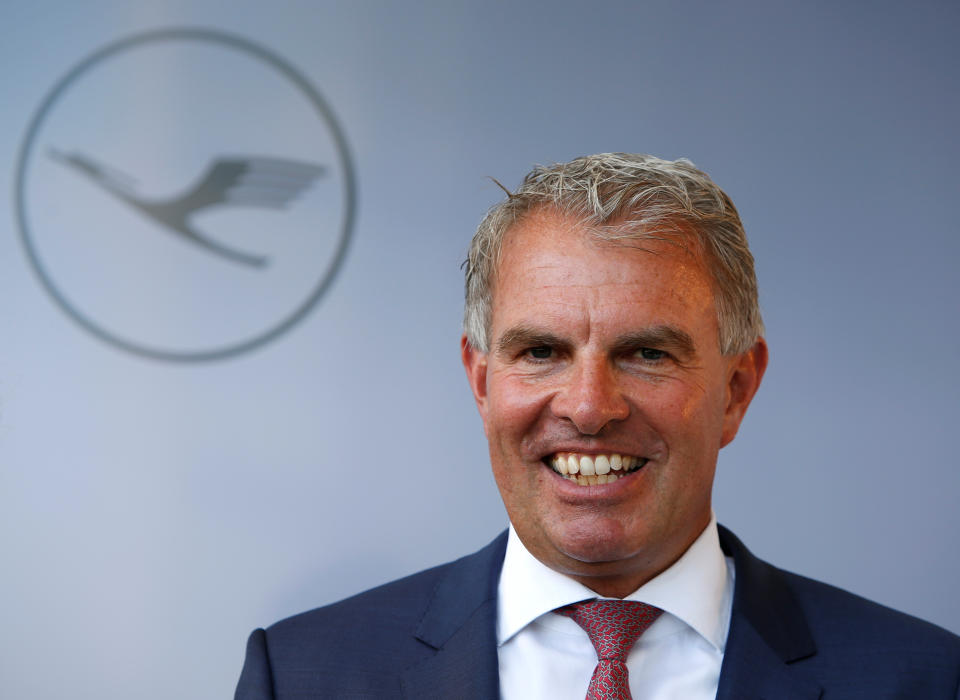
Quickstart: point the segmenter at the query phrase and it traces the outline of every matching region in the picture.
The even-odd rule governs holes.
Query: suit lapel
[[[779,570],[754,557],[732,533],[720,526],[721,547],[735,560],[736,580],[731,620],[716,700],[818,700],[822,695],[821,686],[804,671],[801,661],[817,652],[802,611]],[[408,698],[454,698],[493,700],[499,697],[499,677],[496,638],[497,587],[506,545],[506,533],[502,534],[482,551],[455,562],[438,584],[413,636],[437,652],[404,672],[402,679],[403,695]]]
[[[435,654],[404,672],[402,682],[404,696],[410,698],[459,698],[494,699],[499,697],[499,678],[496,636],[496,612],[497,587],[506,545],[506,532],[478,553],[455,562],[438,584],[414,635],[421,642],[436,650]]]
[[[803,613],[780,571],[753,556],[733,534],[721,526],[719,530],[722,549],[734,558],[736,575],[733,607],[730,626],[720,677],[717,700],[816,700],[822,696],[822,687],[804,671],[801,661],[816,654],[816,648]]]

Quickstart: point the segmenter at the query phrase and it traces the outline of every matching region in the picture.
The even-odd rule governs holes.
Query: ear
[[[464,334],[461,338],[461,357],[475,401],[486,428],[487,403],[487,354],[476,349],[469,343],[467,338]]]
[[[730,366],[727,387],[727,403],[724,414],[720,448],[724,447],[734,439],[748,407],[759,387],[768,362],[768,349],[765,341],[761,336],[751,349],[734,358]]]

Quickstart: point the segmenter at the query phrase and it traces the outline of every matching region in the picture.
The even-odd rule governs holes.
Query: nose
[[[630,412],[630,407],[621,390],[615,370],[605,356],[593,358],[580,358],[570,367],[564,384],[554,396],[551,406],[554,416],[571,421],[582,435],[598,435],[611,422],[627,419]]]

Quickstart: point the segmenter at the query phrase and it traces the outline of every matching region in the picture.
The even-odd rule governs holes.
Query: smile
[[[556,473],[577,484],[583,486],[601,485],[614,482],[626,475],[637,471],[647,463],[647,459],[629,455],[613,454],[597,454],[589,455],[577,453],[560,452],[544,460]]]

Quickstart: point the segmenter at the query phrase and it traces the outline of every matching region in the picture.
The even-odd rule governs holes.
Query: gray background
[[[355,157],[359,188],[358,221],[346,264],[327,295],[303,322],[271,344],[230,360],[191,366],[147,360],[107,346],[71,321],[44,291],[28,264],[10,205],[0,224],[0,696],[6,698],[210,698],[231,696],[250,629],[480,547],[507,523],[488,469],[484,439],[458,360],[462,259],[472,229],[500,193],[486,175],[513,186],[531,165],[609,149],[691,157],[729,192],[741,211],[757,260],[772,362],[738,440],[721,454],[715,506],[718,516],[762,557],[960,631],[959,474],[952,448],[960,415],[958,288],[958,8],[956,2],[656,2],[546,3],[236,2],[96,2],[5,3],[1,9],[0,188],[12,199],[15,159],[31,118],[48,89],[85,55],[128,34],[170,26],[203,26],[238,34],[283,56],[321,90],[340,118]],[[180,148],[177,131],[118,119],[117,147]],[[171,114],[189,122],[195,106],[172,103]]]

